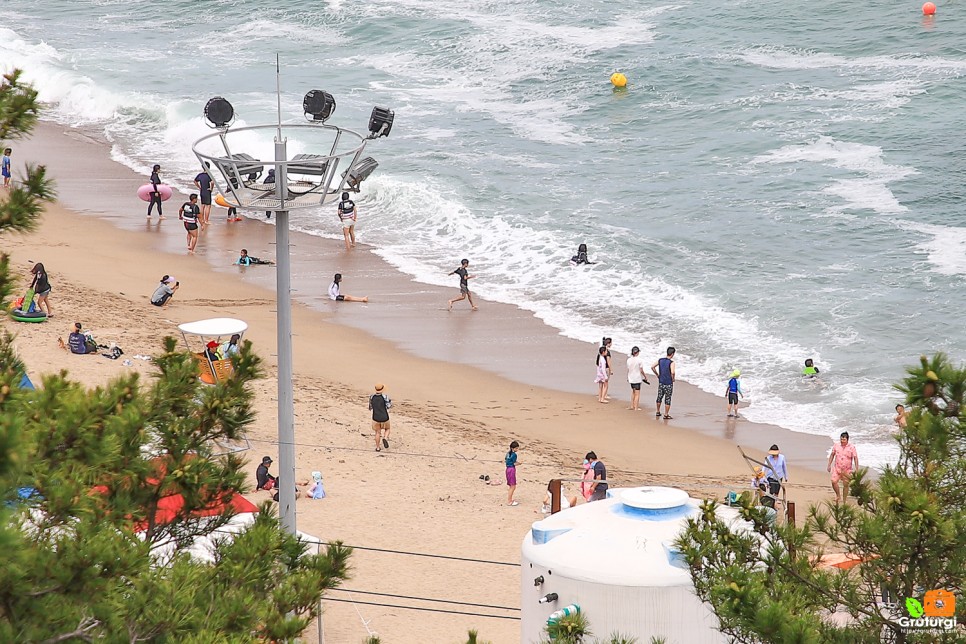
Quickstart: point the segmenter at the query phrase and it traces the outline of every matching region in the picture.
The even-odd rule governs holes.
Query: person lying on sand
[[[241,249],[239,258],[235,261],[235,265],[241,265],[245,266],[252,265],[274,265],[275,262],[254,257],[249,255],[247,249]]]

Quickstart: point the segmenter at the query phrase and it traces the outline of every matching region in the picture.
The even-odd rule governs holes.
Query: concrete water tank
[[[641,643],[649,642],[652,636],[665,638],[668,644],[715,644],[727,641],[717,630],[717,620],[709,608],[696,597],[687,567],[672,545],[683,529],[687,518],[698,515],[700,502],[681,490],[664,486],[610,490],[607,499],[570,508],[536,522],[523,540],[521,594],[522,618],[521,643],[532,644],[539,641],[551,612],[576,603],[588,619],[594,637],[604,638],[615,632],[634,637]],[[737,530],[746,529],[733,508],[720,506],[717,511],[720,518]],[[540,599],[553,592],[557,600],[539,604]]]

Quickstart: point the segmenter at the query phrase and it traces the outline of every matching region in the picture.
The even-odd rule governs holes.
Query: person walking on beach
[[[827,470],[831,475],[831,484],[836,497],[836,503],[845,502],[849,495],[850,478],[859,467],[859,463],[855,446],[849,443],[849,432],[842,432],[840,436],[840,442],[833,447],[829,457]],[[842,490],[840,495],[839,483],[841,480]]]
[[[194,183],[200,194],[201,209],[200,210],[200,223],[202,227],[206,227],[209,223],[210,214],[212,203],[212,193],[213,181],[208,171],[210,168],[210,163],[206,162],[201,172],[194,178]]]
[[[768,454],[765,458],[765,472],[770,494],[777,495],[780,491],[783,483],[788,483],[788,476],[785,456],[781,454],[777,444],[773,444],[769,449]]]
[[[474,312],[479,309],[474,303],[468,285],[468,280],[476,277],[468,274],[469,259],[461,259],[461,266],[448,275],[458,275],[460,279],[460,297],[449,300],[448,305],[448,310],[451,310],[453,304],[467,298]]]
[[[608,403],[607,395],[609,378],[609,370],[606,355],[607,350],[605,346],[601,346],[598,350],[598,355],[596,358],[596,376],[595,381],[598,385],[598,403]]]
[[[613,371],[611,358],[612,358],[611,354],[612,338],[604,337],[603,336],[601,346],[605,348],[605,352],[604,355],[606,359],[607,365],[608,379],[613,376]],[[610,400],[609,394],[605,399]]]
[[[266,177],[263,182],[266,186],[270,185],[274,187],[276,180],[275,173],[275,169],[273,168],[268,170]],[[265,215],[266,219],[270,219],[273,211],[266,211]]]
[[[514,493],[517,485],[516,476],[517,450],[520,444],[515,440],[509,444],[509,450],[505,456],[506,476],[508,487],[508,493],[507,506],[518,506],[519,502],[513,499]]]
[[[375,393],[369,397],[368,409],[372,411],[372,425],[375,435],[376,452],[380,452],[382,448],[389,449],[389,443],[388,438],[390,430],[390,421],[388,411],[392,406],[392,402],[388,395],[384,393],[384,385],[380,383],[375,385]]]
[[[608,486],[606,482],[607,478],[605,465],[599,460],[595,452],[591,451],[585,455],[585,463],[589,464],[590,468],[593,472],[593,481],[590,488],[591,494],[588,501],[596,501],[605,499]]]
[[[741,389],[740,377],[741,371],[736,369],[731,374],[726,388],[727,408],[727,416],[738,418],[738,400],[739,396],[743,399],[743,393]]]
[[[329,289],[329,298],[334,301],[359,302],[368,302],[368,297],[358,297],[347,295],[342,295],[340,292],[340,287],[342,276],[339,272],[334,275],[334,280]]]
[[[30,287],[37,296],[37,307],[40,311],[46,309],[47,318],[53,317],[50,305],[48,300],[51,289],[48,276],[42,263],[36,263],[31,270],[32,280]]]
[[[0,174],[2,174],[3,180],[3,187],[9,189],[11,178],[11,159],[12,149],[8,147],[4,149],[2,161],[0,161]]]
[[[346,250],[349,251],[355,244],[354,226],[357,220],[357,211],[355,203],[349,198],[349,192],[342,192],[342,198],[337,207],[337,213],[342,225],[345,245]]]
[[[659,382],[656,403],[656,411],[655,416],[660,418],[661,414],[660,408],[663,398],[665,404],[664,419],[671,420],[670,409],[674,383],[676,375],[673,357],[676,351],[674,347],[667,347],[666,357],[660,359],[652,365],[651,369],[654,374],[658,376]]]
[[[643,369],[643,361],[639,356],[640,351],[639,347],[635,346],[631,350],[631,354],[627,360],[627,376],[631,391],[631,404],[629,408],[631,410],[640,411],[639,406],[641,383],[650,384]]]
[[[190,194],[189,201],[184,203],[179,210],[179,220],[182,220],[187,234],[187,248],[189,253],[193,254],[198,240],[198,236],[200,209],[197,204],[198,198],[198,194]]]
[[[146,217],[150,219],[154,206],[157,204],[158,218],[163,220],[162,203],[161,194],[158,187],[161,183],[160,174],[161,166],[158,164],[154,164],[150,178],[153,189],[150,193],[150,199]]]

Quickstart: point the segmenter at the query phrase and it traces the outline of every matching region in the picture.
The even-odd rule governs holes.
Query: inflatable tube
[[[13,320],[19,322],[29,322],[27,323],[43,322],[47,320],[47,314],[39,310],[28,313],[18,308],[11,311],[10,315]]]
[[[137,196],[143,201],[150,202],[151,198],[151,193],[153,192],[154,188],[152,184],[146,184],[137,189]],[[158,184],[158,192],[160,193],[162,201],[166,201],[171,198],[173,193],[171,187],[165,184]]]
[[[214,199],[215,204],[222,207],[227,208],[231,207],[230,205],[222,194],[217,194]]]

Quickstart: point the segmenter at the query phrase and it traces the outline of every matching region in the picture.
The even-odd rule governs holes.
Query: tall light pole
[[[241,210],[272,211],[276,216],[278,415],[279,509],[280,520],[285,530],[294,534],[297,528],[295,486],[295,446],[291,303],[291,264],[289,234],[289,212],[295,209],[317,208],[334,202],[343,191],[359,191],[360,184],[378,165],[371,157],[361,158],[367,141],[390,133],[394,117],[392,110],[374,107],[369,122],[369,135],[365,137],[357,132],[324,123],[335,110],[335,100],[326,92],[314,89],[305,96],[303,107],[308,123],[282,124],[280,77],[276,60],[278,119],[276,124],[246,127],[233,129],[234,109],[224,98],[214,97],[205,106],[205,118],[216,131],[196,141],[192,148],[203,167],[213,169],[212,177],[227,202]],[[233,152],[229,145],[230,135],[245,131],[262,133],[274,128],[274,160],[262,161],[247,153]],[[301,154],[288,159],[286,134],[288,130],[318,146],[325,154]],[[274,169],[275,185],[263,181],[261,175],[266,166]],[[346,167],[334,190],[330,188],[343,160]]]

